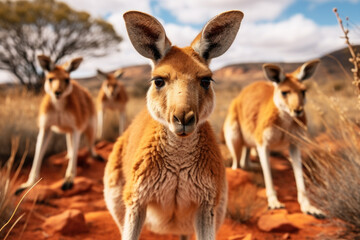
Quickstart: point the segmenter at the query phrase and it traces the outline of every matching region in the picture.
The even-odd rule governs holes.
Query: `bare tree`
[[[39,53],[51,56],[56,63],[66,56],[71,55],[94,56],[105,55],[111,51],[116,50],[118,45],[122,39],[113,29],[112,25],[101,19],[92,18],[88,13],[74,10],[64,3],[53,0],[35,0],[31,1],[5,1],[0,2],[0,69],[9,71],[15,76],[21,84],[25,85],[30,89],[38,89],[42,84],[43,79],[41,69],[37,66],[36,57]]]

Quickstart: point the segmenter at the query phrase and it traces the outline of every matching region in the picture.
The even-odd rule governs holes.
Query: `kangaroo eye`
[[[53,81],[53,78],[50,78],[48,79],[50,83],[51,82]]]
[[[165,84],[165,82],[163,78],[157,77],[153,79],[155,85],[157,89],[158,89],[162,88]]]
[[[289,93],[289,91],[282,91],[281,93],[283,97],[287,97],[287,96]]]
[[[65,81],[66,84],[69,84],[70,80],[69,78],[66,78]]]
[[[306,90],[302,90],[301,93],[304,98],[306,94]]]
[[[214,81],[209,77],[204,77],[206,78],[202,78],[201,81],[200,85],[205,89],[208,90],[210,86],[211,82],[212,81]]]

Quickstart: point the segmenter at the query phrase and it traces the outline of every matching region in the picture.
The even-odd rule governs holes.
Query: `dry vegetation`
[[[316,138],[309,138],[305,137],[299,140],[302,144],[305,151],[308,157],[304,163],[306,170],[306,174],[309,185],[312,198],[315,204],[325,211],[328,217],[334,221],[345,226],[345,230],[339,234],[338,239],[360,239],[360,191],[359,187],[360,181],[360,130],[358,122],[359,109],[353,109],[357,105],[354,97],[347,105],[342,99],[334,98],[330,98],[318,91],[313,99],[314,105],[317,110],[319,118],[322,123],[324,133]],[[345,37],[351,56],[349,60],[355,67],[351,69],[353,73],[353,79],[352,83],[355,87],[353,91],[358,93],[360,98],[360,90],[359,79],[360,73],[359,69],[360,53],[356,53],[348,38],[348,30],[343,27],[342,22],[336,9],[333,9],[335,13]],[[351,118],[346,112],[348,106],[352,107],[355,118]]]

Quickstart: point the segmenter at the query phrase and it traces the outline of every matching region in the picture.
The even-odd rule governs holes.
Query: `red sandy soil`
[[[103,198],[103,176],[105,163],[98,162],[88,157],[85,149],[81,149],[79,155],[79,162],[77,170],[78,177],[86,177],[94,182],[90,190],[69,197],[51,198],[42,203],[33,204],[31,196],[21,204],[20,213],[26,212],[25,217],[16,225],[8,239],[33,240],[37,239],[62,240],[74,239],[91,240],[104,240],[121,239],[118,229],[106,208]],[[257,223],[259,218],[264,215],[269,215],[266,205],[264,186],[261,173],[258,173],[256,189],[257,198],[262,198],[260,206],[251,212],[252,216],[243,223],[232,219],[228,216],[217,234],[217,240],[227,240],[256,239],[260,240],[289,239],[319,239],[319,235],[335,233],[338,229],[330,224],[328,220],[319,220],[301,213],[296,199],[297,195],[294,178],[289,161],[279,158],[272,158],[272,169],[275,183],[278,193],[279,200],[285,203],[288,217],[299,230],[288,232],[283,230],[275,232],[264,232],[260,230]],[[63,212],[68,209],[79,209],[84,213],[89,232],[68,236],[64,236],[59,233],[51,234],[41,227],[45,219]],[[68,162],[64,160],[65,152],[45,159],[40,176],[44,179],[38,185],[46,186],[62,180]],[[229,204],[243,203],[242,199],[235,197],[246,184],[255,185],[248,179],[253,179],[253,175],[240,170],[235,171],[229,168],[227,174],[229,185],[229,200]],[[157,235],[144,228],[140,239],[159,240],[178,239],[178,236],[171,236]],[[97,145],[97,151],[106,159],[112,150],[112,143],[102,142]],[[30,171],[29,167],[22,170],[21,181],[25,181]],[[281,213],[285,210],[276,210],[272,213]],[[38,186],[32,190],[36,193]],[[31,216],[27,222],[29,211]],[[25,232],[21,232],[26,224]],[[235,205],[228,208],[236,209]],[[221,145],[223,152],[225,147]],[[247,195],[244,191],[242,196]]]

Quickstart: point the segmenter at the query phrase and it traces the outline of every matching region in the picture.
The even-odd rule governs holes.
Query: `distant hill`
[[[348,48],[345,48],[329,53],[320,58],[321,63],[314,77],[320,85],[335,81],[336,82],[340,82],[350,80],[346,75],[352,76],[350,69],[352,68],[352,64],[348,60],[350,56]],[[225,85],[232,84],[243,86],[248,84],[253,81],[264,80],[264,76],[262,72],[262,65],[265,63],[245,63],[243,64],[236,64],[227,66],[220,69],[214,72],[214,79],[221,84]],[[301,62],[297,63],[274,63],[283,67],[285,71],[290,72],[294,70],[303,63]],[[358,48],[360,47],[360,45],[356,47]]]

